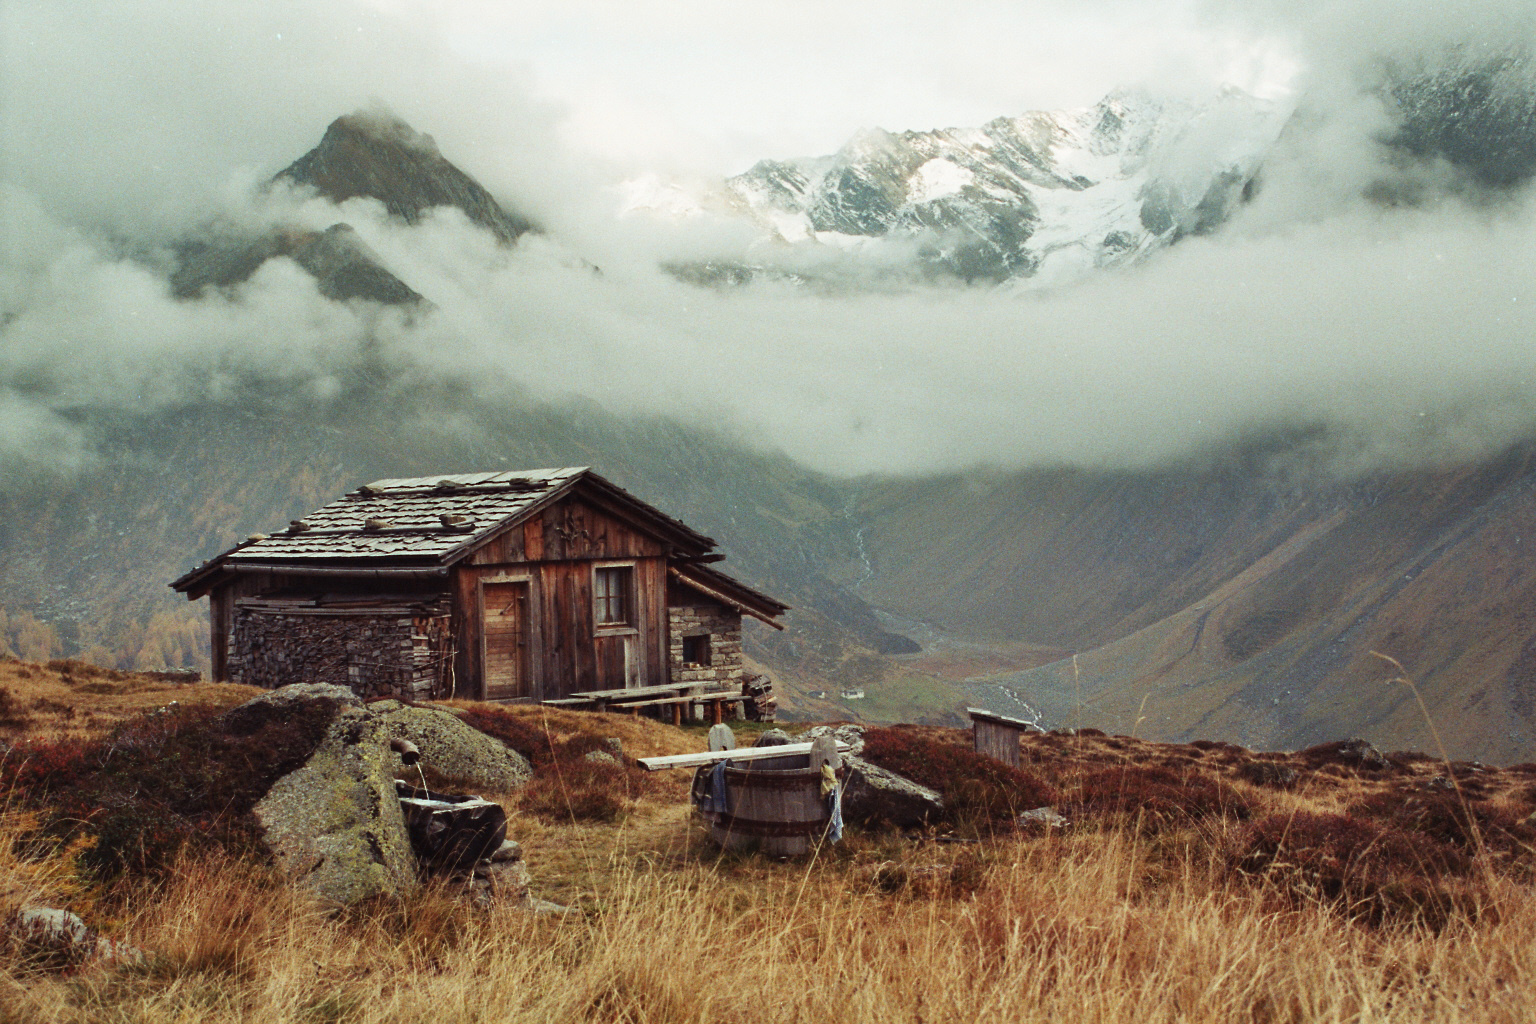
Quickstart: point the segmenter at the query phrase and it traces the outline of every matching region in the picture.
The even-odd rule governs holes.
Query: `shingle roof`
[[[316,510],[277,534],[255,536],[173,581],[171,586],[195,599],[219,572],[244,566],[279,566],[320,573],[344,571],[336,567],[447,566],[499,529],[516,522],[579,485],[593,500],[610,505],[665,540],[679,554],[699,556],[715,548],[715,542],[581,466],[532,470],[459,474],[445,477],[392,478],[373,481]],[[394,568],[380,571],[426,571]]]
[[[227,561],[246,562],[397,558],[437,562],[549,497],[587,472],[585,466],[512,472],[462,474],[446,477],[396,478],[374,481],[295,521],[304,524],[242,546],[224,556]],[[443,516],[463,516],[463,522],[453,526],[444,525]]]

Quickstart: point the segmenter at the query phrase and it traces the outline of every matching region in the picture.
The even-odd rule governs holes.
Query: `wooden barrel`
[[[811,768],[809,755],[792,755],[736,764],[727,763],[724,774],[730,813],[712,815],[711,837],[725,849],[755,846],[763,853],[780,856],[807,854],[826,830],[829,815],[826,801],[820,796],[821,774],[818,768]]]

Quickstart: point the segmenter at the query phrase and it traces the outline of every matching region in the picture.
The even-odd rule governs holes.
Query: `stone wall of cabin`
[[[673,606],[668,608],[669,622],[669,672],[672,683],[693,682],[714,684],[721,688],[735,688],[739,686],[743,669],[741,617],[739,613],[714,604]],[[684,662],[684,637],[709,636],[709,664]]]
[[[236,607],[229,642],[229,680],[270,689],[296,682],[329,683],[348,687],[364,699],[387,696],[420,701],[448,693],[452,668],[452,638],[447,615],[422,616],[390,612],[375,614],[294,614]]]

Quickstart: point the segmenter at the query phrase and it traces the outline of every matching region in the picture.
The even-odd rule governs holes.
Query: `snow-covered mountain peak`
[[[842,253],[839,274],[847,276],[846,254],[853,252],[887,276],[894,262],[919,278],[936,276],[995,282],[1034,276],[1049,262],[1053,276],[1127,262],[1186,235],[1209,230],[1230,215],[1277,136],[1288,112],[1274,103],[1229,88],[1203,104],[1167,99],[1132,90],[1116,91],[1090,107],[995,118],[982,126],[916,131],[861,130],[834,154],[820,157],[764,160],[724,182],[724,203],[754,221],[775,245],[754,247],[753,259],[731,264],[730,281],[741,281],[776,269],[760,260],[764,252],[793,262],[795,276],[802,279],[821,253]]]

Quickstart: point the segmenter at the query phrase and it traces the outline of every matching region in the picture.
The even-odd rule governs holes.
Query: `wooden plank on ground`
[[[642,768],[653,771],[661,769],[695,767],[724,760],[747,761],[811,753],[813,743],[805,742],[782,745],[642,758],[637,759]],[[852,750],[849,744],[839,741],[837,746],[839,753]]]

